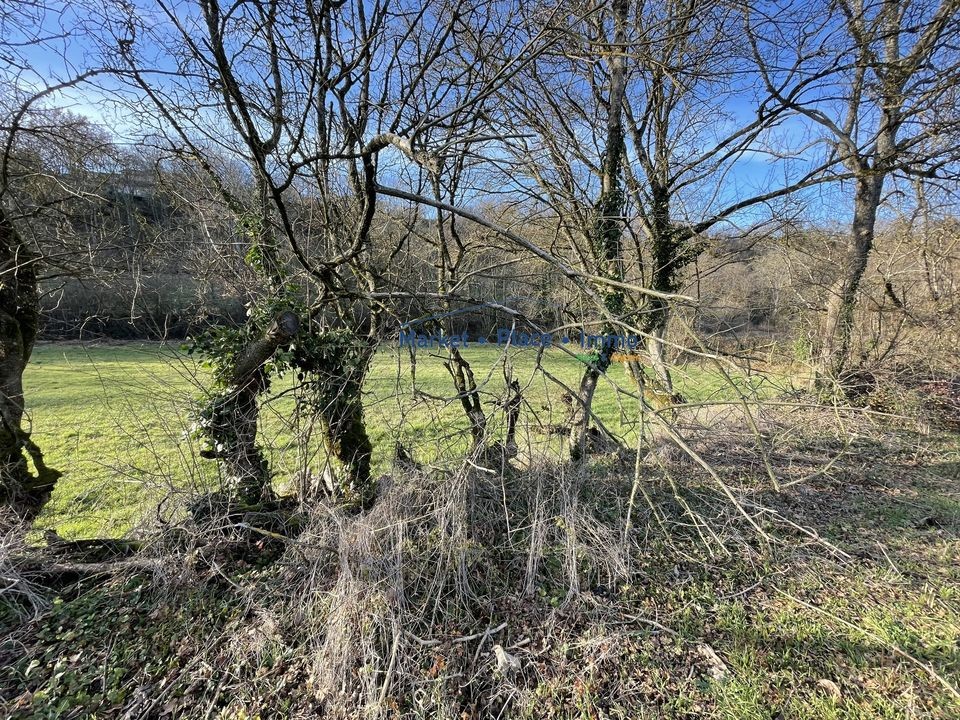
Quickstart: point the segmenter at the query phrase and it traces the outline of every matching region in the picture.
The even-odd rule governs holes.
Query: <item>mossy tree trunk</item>
[[[299,372],[306,393],[299,402],[299,410],[307,412],[317,421],[328,458],[339,465],[339,477],[329,489],[338,499],[355,508],[366,509],[374,502],[376,489],[371,475],[372,443],[367,432],[364,414],[362,389],[375,351],[375,345],[356,331],[344,329],[334,330],[315,327],[309,334],[301,334],[294,357],[294,365]]]
[[[623,280],[621,240],[625,198],[622,181],[625,146],[623,120],[623,107],[626,89],[626,26],[630,0],[613,0],[611,8],[614,28],[612,47],[608,48],[610,85],[607,107],[606,141],[602,167],[600,195],[594,207],[594,217],[589,239],[594,259],[601,273],[612,279]],[[614,347],[612,343],[603,343],[595,359],[583,373],[574,403],[570,440],[570,453],[573,460],[580,460],[585,456],[593,399],[600,376],[609,368]],[[604,293],[604,303],[608,316],[617,317],[623,314],[625,299],[623,290],[607,288]],[[608,321],[604,326],[604,333],[614,333],[617,329]]]
[[[856,185],[853,219],[846,249],[840,265],[840,275],[832,286],[827,300],[820,353],[817,371],[817,382],[822,385],[840,378],[849,365],[858,292],[873,246],[877,214],[881,199],[883,176],[879,174],[869,174],[858,178]]]
[[[211,406],[208,430],[213,447],[206,455],[220,461],[227,479],[227,484],[242,502],[257,503],[270,495],[270,476],[268,464],[257,441],[259,414],[259,398],[269,383],[263,366],[282,345],[290,343],[298,332],[299,319],[293,312],[284,312],[277,317],[262,337],[248,344],[235,360],[229,386],[223,394],[214,399]]]
[[[367,507],[373,502],[375,489],[372,482],[371,471],[372,444],[367,433],[362,402],[363,373],[346,375],[341,378],[340,390],[321,414],[323,425],[325,446],[328,453],[340,463],[343,469],[343,476],[340,482],[340,493],[347,502],[362,507]]]
[[[651,188],[650,234],[652,267],[650,280],[652,289],[665,294],[671,294],[677,292],[682,262],[681,258],[682,244],[684,239],[673,226],[670,215],[670,191],[666,186],[654,181]],[[650,297],[648,309],[644,316],[643,330],[646,334],[645,342],[650,363],[663,390],[670,395],[673,391],[672,379],[667,363],[665,339],[670,320],[671,308],[669,301],[660,297]]]
[[[42,453],[23,426],[24,408],[23,374],[31,355],[39,328],[40,320],[36,258],[30,253],[4,211],[0,207],[0,501],[12,509],[15,517],[27,522],[32,521],[47,502],[61,473],[46,466]],[[31,473],[25,451],[33,461],[36,474]]]

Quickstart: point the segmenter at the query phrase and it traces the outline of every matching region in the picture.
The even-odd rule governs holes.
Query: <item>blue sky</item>
[[[101,48],[86,34],[95,16],[84,3],[60,2],[52,4],[39,29],[48,38],[43,45],[21,47],[18,51],[33,70],[20,76],[19,81],[25,88],[37,88],[101,65]],[[710,207],[716,208],[763,189],[784,183],[784,172],[795,174],[800,167],[823,157],[826,145],[810,143],[812,123],[792,117],[777,130],[787,144],[805,147],[797,157],[789,162],[752,151],[729,163],[722,178],[715,181],[711,178],[702,183],[704,192],[713,196]],[[131,112],[130,106],[115,101],[118,82],[105,78],[98,78],[95,83],[87,83],[64,91],[53,101],[108,128],[122,142],[134,142],[144,130],[142,113]],[[803,217],[814,224],[843,224],[849,213],[849,188],[835,184],[804,191],[793,200],[804,203]],[[744,83],[743,92],[726,94],[719,109],[731,118],[749,117],[756,109],[748,100],[750,79]],[[149,40],[139,45],[140,52],[150,56],[157,69],[173,70],[175,66],[167,47],[160,47]],[[162,30],[166,21],[153,3],[139,2],[138,14],[150,28]],[[400,169],[407,162],[396,152],[389,150],[385,152],[383,165],[391,182],[402,182],[402,173],[391,172],[390,167]],[[746,226],[765,216],[765,208],[756,208],[732,218],[732,224]],[[179,15],[186,18],[197,17],[193,4],[184,0],[175,4]],[[210,113],[200,122],[223,123],[223,119]],[[717,118],[718,135],[730,121]],[[470,195],[477,201],[483,200],[482,190],[478,189]],[[102,35],[103,25],[91,28]],[[493,160],[503,159],[495,154]]]

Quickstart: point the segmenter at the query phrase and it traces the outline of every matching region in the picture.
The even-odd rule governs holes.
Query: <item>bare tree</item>
[[[623,165],[625,158],[624,121],[624,105],[627,83],[626,65],[629,0],[613,0],[610,8],[611,44],[598,47],[599,53],[607,57],[608,71],[605,135],[600,165],[600,190],[590,219],[589,236],[590,248],[601,275],[621,282],[624,278],[623,255],[621,246],[625,205],[624,176]],[[612,344],[603,344],[599,350],[596,361],[587,368],[581,379],[571,425],[570,452],[574,460],[583,458],[586,453],[592,403],[600,375],[609,367],[614,349]],[[609,287],[604,292],[604,307],[612,316],[620,316],[624,311],[625,293],[621,288]],[[605,19],[601,17],[597,22],[600,29],[605,25]],[[607,324],[606,331],[612,333],[617,329]]]
[[[958,119],[953,102],[960,60],[954,40],[960,27],[960,4],[954,0],[899,2],[887,0],[872,2],[842,0],[837,3],[807,5],[801,10],[785,7],[747,23],[763,81],[770,93],[817,128],[850,181],[851,209],[850,230],[838,273],[827,300],[817,365],[820,380],[840,377],[849,366],[854,316],[859,288],[873,248],[878,216],[889,180],[900,177],[947,181],[955,170],[950,166],[957,156],[956,132]]]
[[[300,5],[282,0],[237,3],[227,8],[215,0],[202,0],[198,15],[163,1],[152,19],[121,7],[120,20],[106,19],[113,32],[102,50],[123,69],[129,103],[149,103],[159,116],[156,125],[169,151],[183,161],[201,166],[247,240],[247,257],[262,276],[257,328],[250,327],[246,342],[259,342],[281,312],[292,311],[301,318],[292,363],[307,375],[315,391],[312,403],[323,425],[328,449],[344,469],[339,493],[362,504],[371,500],[370,445],[363,419],[361,388],[379,339],[386,333],[391,301],[403,287],[402,269],[380,261],[373,230],[383,181],[412,176],[418,190],[469,146],[484,139],[477,120],[494,92],[548,42],[548,30],[511,27],[509,7],[482,3],[453,6],[440,1],[401,7],[383,0]],[[218,147],[247,166],[251,191],[237,194],[227,185],[213,149]],[[257,439],[249,431],[243,447],[219,443],[251,457]],[[265,468],[243,486],[267,488],[269,473]],[[497,55],[487,52],[494,37],[499,43]],[[452,226],[441,217],[438,227],[448,233]],[[476,51],[471,58],[464,55],[467,44]],[[236,376],[228,366],[220,376]]]
[[[827,181],[833,160],[811,162],[775,132],[791,112],[784,101],[757,87],[747,68],[751,51],[740,35],[741,17],[737,8],[727,3],[670,2],[660,5],[638,3],[614,4],[623,21],[616,26],[600,21],[601,12],[568,29],[567,42],[556,52],[543,56],[505,96],[521,139],[512,144],[514,160],[530,182],[516,188],[553,213],[569,258],[592,271],[645,289],[608,294],[604,311],[616,317],[612,326],[644,336],[655,379],[667,396],[674,395],[665,350],[673,302],[686,282],[685,269],[710,245],[709,233],[725,223],[744,223],[753,231],[767,223],[778,222],[784,213],[780,202],[807,187]],[[603,193],[614,164],[621,176],[618,197]],[[777,160],[783,168],[780,174],[756,177],[764,159]],[[617,204],[603,210],[591,199],[598,190],[604,198],[616,197]],[[629,369],[641,385],[646,381],[637,354]],[[582,404],[575,424],[581,434],[590,409]],[[585,370],[582,385],[590,387],[592,375],[607,364]],[[594,241],[599,237],[617,238],[608,248]],[[610,137],[620,144],[611,159]],[[614,5],[603,2],[596,7],[613,12]],[[618,76],[625,75],[621,94]],[[747,110],[731,111],[732,104]]]
[[[2,495],[28,519],[40,511],[61,473],[46,466],[42,454],[24,423],[23,374],[44,321],[44,304],[68,280],[105,282],[123,272],[139,253],[126,243],[139,219],[125,216],[107,198],[106,186],[116,179],[116,170],[121,154],[106,133],[82,117],[43,105],[42,98],[50,92],[46,91],[15,99],[14,107],[5,109],[0,124],[3,147],[0,159],[0,248],[3,258],[1,291],[5,304],[1,337],[4,349],[2,404],[8,469]],[[35,476],[29,473],[22,451],[27,451],[35,469]]]
[[[5,5],[0,11],[0,96],[4,97],[0,107],[0,423],[0,504],[9,507],[20,520],[31,521],[42,509],[62,473],[46,465],[42,451],[32,439],[29,425],[25,423],[23,375],[41,328],[41,283],[45,273],[76,270],[78,256],[90,254],[90,238],[69,225],[70,214],[93,193],[89,175],[113,153],[107,137],[81,118],[52,109],[44,103],[62,90],[99,74],[99,69],[71,73],[64,78],[45,78],[32,66],[30,50],[47,50],[50,61],[60,58],[43,23],[49,12],[45,3],[24,1]],[[53,232],[53,226],[65,224],[64,232]]]

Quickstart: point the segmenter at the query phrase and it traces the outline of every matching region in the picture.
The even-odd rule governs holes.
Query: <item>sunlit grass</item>
[[[191,406],[201,397],[209,374],[175,347],[133,343],[100,345],[48,344],[37,347],[25,378],[27,404],[34,435],[50,464],[65,473],[39,525],[56,527],[64,535],[120,535],[172,490],[212,481],[217,475],[214,463],[197,458],[190,436]],[[413,373],[408,350],[394,347],[380,351],[365,386],[365,405],[369,432],[375,448],[374,467],[377,474],[389,470],[396,442],[402,442],[421,462],[457,458],[468,447],[468,425],[440,351],[419,351]],[[549,426],[565,420],[564,387],[577,388],[584,365],[561,350],[514,349],[509,352],[493,346],[465,348],[464,355],[472,364],[494,435],[501,433],[507,374],[521,384],[524,400],[518,440],[528,454],[556,455],[562,451],[562,437],[549,434]],[[280,484],[305,467],[316,471],[325,461],[317,435],[310,444],[295,441],[305,424],[295,425],[291,378],[275,381],[263,408],[262,439]],[[601,381],[593,408],[604,424],[631,444],[635,439],[639,408],[633,384],[618,364]],[[714,369],[690,366],[676,370],[676,387],[690,403],[736,397],[726,378]],[[769,378],[737,376],[736,384],[769,395]]]

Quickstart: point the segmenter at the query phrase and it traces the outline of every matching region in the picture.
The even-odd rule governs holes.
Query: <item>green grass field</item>
[[[50,465],[65,472],[38,526],[55,528],[65,536],[118,535],[126,532],[168,492],[215,479],[215,464],[198,458],[189,436],[191,407],[202,395],[208,374],[174,346],[131,344],[82,345],[44,344],[36,349],[25,377],[25,393],[34,435]],[[430,461],[461,456],[467,441],[467,423],[440,355],[419,351],[414,373],[406,351],[387,348],[378,355],[364,389],[368,428],[375,448],[374,465],[379,474],[389,469],[396,440],[413,449],[418,459]],[[565,386],[577,387],[583,365],[568,354],[552,349],[539,358],[535,349],[516,349],[507,354],[488,346],[463,352],[473,367],[492,426],[502,425],[505,367],[522,385],[524,397],[520,442],[534,453],[560,453],[560,439],[545,432],[546,425],[563,421],[562,388],[535,369],[538,363]],[[291,382],[287,379],[276,382],[263,407],[262,438],[279,486],[302,468],[319,468],[325,460],[317,442],[297,443],[294,437],[306,429],[295,421]],[[600,387],[593,408],[607,426],[634,441],[638,402],[613,387],[632,389],[624,370],[617,365]],[[689,402],[736,397],[726,379],[718,371],[691,367],[676,371],[676,386]],[[736,379],[740,385],[772,393],[771,380],[758,376]]]

